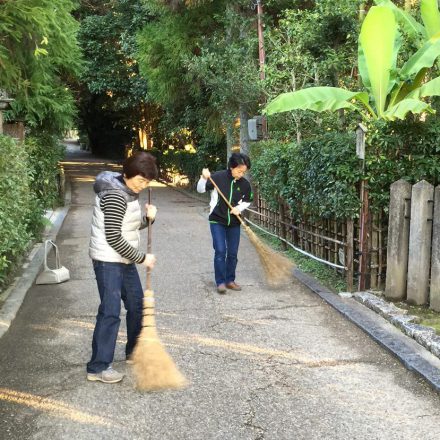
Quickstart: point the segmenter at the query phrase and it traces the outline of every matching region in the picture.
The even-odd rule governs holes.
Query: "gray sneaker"
[[[106,383],[115,383],[119,382],[123,379],[124,375],[116,371],[110,366],[106,369],[99,373],[88,373],[87,376],[87,380],[92,381],[100,381]]]

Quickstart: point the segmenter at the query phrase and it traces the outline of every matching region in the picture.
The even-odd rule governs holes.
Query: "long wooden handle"
[[[220,196],[221,196],[229,208],[232,210],[233,208],[229,201],[221,191],[218,186],[211,177],[210,175],[208,178],[215,188]],[[241,216],[242,215],[239,215],[235,217],[237,217],[243,226],[247,226]]]
[[[148,225],[147,238],[147,253],[151,255],[152,245],[152,224],[151,219],[150,219],[147,214]],[[151,290],[151,268],[147,266],[146,286],[147,290]],[[152,197],[152,192],[151,188],[148,188],[148,203],[150,206]]]

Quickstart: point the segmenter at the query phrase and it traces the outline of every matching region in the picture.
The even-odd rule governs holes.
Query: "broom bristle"
[[[292,272],[294,268],[294,263],[284,256],[276,252],[262,242],[256,234],[247,225],[245,228],[249,238],[257,252],[264,270],[267,281],[272,286],[279,286],[286,283],[292,279]]]
[[[151,391],[169,389],[179,389],[184,387],[187,383],[186,379],[180,372],[167,352],[158,337],[155,325],[154,314],[154,292],[147,289],[144,293],[144,307],[150,312],[143,315],[143,327],[136,344],[133,354],[133,368],[136,381],[136,388],[143,391]]]
[[[184,377],[177,368],[173,361],[157,337],[149,338],[142,338],[142,335],[135,348],[133,356],[133,368],[136,381],[136,388],[142,391],[154,391],[168,389],[179,389],[184,387],[187,383]]]

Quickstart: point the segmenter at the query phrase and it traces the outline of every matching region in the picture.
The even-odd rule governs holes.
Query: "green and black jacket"
[[[243,177],[235,181],[229,169],[228,169],[213,173],[211,177],[228,200],[233,207],[240,206],[240,203],[251,203],[253,199],[253,195],[250,183]],[[217,223],[228,226],[235,226],[240,225],[240,222],[236,216],[230,213],[230,209],[220,195],[216,194],[218,199],[209,216],[209,222]],[[206,190],[209,191],[213,190],[217,193],[212,183],[208,180],[206,183]]]

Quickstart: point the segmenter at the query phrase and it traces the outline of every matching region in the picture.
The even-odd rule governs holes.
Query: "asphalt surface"
[[[71,270],[71,281],[58,285],[42,286],[32,285],[9,329],[0,339],[0,439],[70,439],[81,440],[114,438],[131,440],[212,439],[438,439],[440,435],[440,398],[423,379],[408,370],[395,358],[298,280],[279,290],[271,290],[265,284],[256,253],[245,235],[241,238],[237,281],[243,285],[243,291],[217,295],[213,281],[212,248],[204,204],[160,184],[153,186],[153,201],[159,208],[153,231],[153,250],[158,260],[153,276],[159,336],[190,384],[185,390],[148,393],[136,392],[131,369],[124,361],[125,324],[122,320],[113,368],[127,373],[122,383],[111,385],[86,381],[85,365],[91,354],[91,340],[98,303],[98,296],[93,272],[87,251],[93,198],[92,184],[94,176],[102,169],[114,169],[114,165],[74,152],[66,161],[65,170],[71,181],[71,205],[57,238],[63,264]]]

